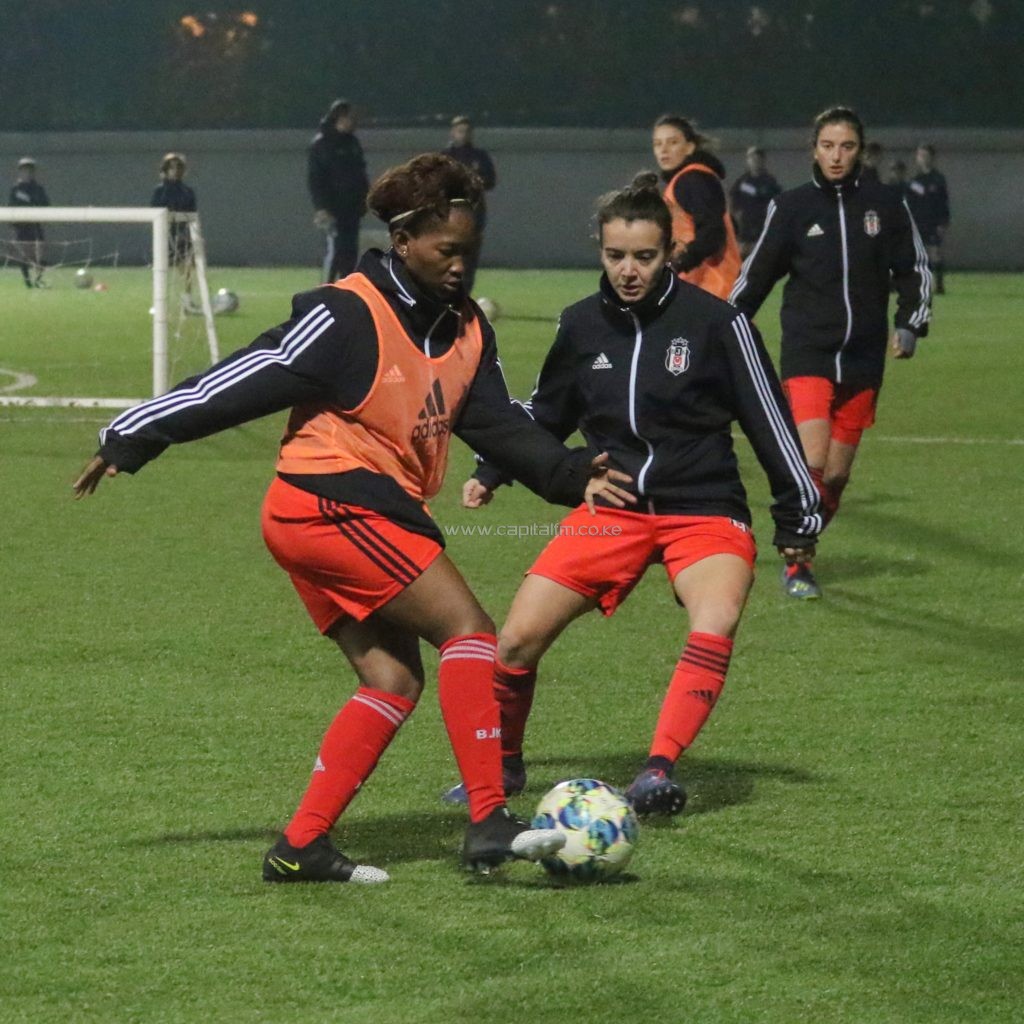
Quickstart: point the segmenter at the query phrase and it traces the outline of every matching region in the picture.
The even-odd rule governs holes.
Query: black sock
[[[674,768],[674,763],[668,758],[661,756],[653,756],[648,758],[645,766],[645,770],[658,770],[663,771],[666,775],[671,776]]]

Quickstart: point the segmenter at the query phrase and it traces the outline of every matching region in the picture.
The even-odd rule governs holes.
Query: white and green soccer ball
[[[489,322],[494,322],[500,315],[500,308],[497,302],[485,296],[480,296],[475,299],[478,306]]]
[[[91,289],[93,286],[93,277],[90,271],[86,267],[81,267],[75,272],[74,283],[76,288],[83,289]]]
[[[235,293],[226,288],[220,288],[214,296],[212,303],[213,311],[215,315],[221,315],[233,313],[239,309],[239,298]]]
[[[590,882],[608,878],[623,870],[633,855],[639,832],[636,814],[619,791],[597,779],[575,779],[559,783],[541,799],[533,818],[534,828],[554,828],[566,836],[565,846],[556,854],[541,861],[550,875],[563,881]]]

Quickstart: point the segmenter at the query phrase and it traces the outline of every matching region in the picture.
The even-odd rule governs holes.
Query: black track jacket
[[[354,409],[372,387],[380,354],[371,313],[360,298],[347,290],[324,286],[293,297],[292,317],[201,374],[180,383],[170,391],[124,412],[100,432],[100,456],[123,471],[134,473],[171,444],[194,440],[296,405]],[[452,432],[547,500],[571,506],[582,501],[592,455],[585,450],[571,452],[533,421],[520,405],[511,403],[499,362],[493,329],[470,299],[457,308],[433,299],[418,289],[396,255],[370,249],[357,268],[385,295],[414,344],[434,358],[442,355],[453,345],[462,315],[480,317],[483,339],[481,362]],[[338,502],[355,504],[384,513],[409,529],[443,541],[434,521],[391,477],[364,469],[337,474],[281,474],[290,484]]]
[[[764,230],[742,269],[729,300],[751,319],[779,279],[788,274],[781,312],[781,377],[816,376],[857,386],[878,387],[882,381],[888,336],[888,306],[891,280],[898,293],[895,327],[910,329],[919,338],[927,333],[930,310],[931,280],[925,248],[907,206],[898,191],[884,184],[858,182],[859,168],[837,184],[826,181],[815,164],[813,181],[783,193],[769,205]]]
[[[755,328],[727,303],[682,280],[666,269],[659,284],[639,303],[625,307],[603,276],[599,292],[565,309],[528,408],[537,421],[561,441],[579,428],[592,450],[609,452],[611,465],[633,476],[639,511],[666,514],[726,516],[748,524],[751,520],[729,426],[738,419],[768,477],[775,502],[771,511],[776,524],[774,544],[804,546],[813,542],[821,528],[817,491],[806,468],[799,440],[773,367]],[[500,473],[483,463],[474,475],[490,488],[502,482]]]

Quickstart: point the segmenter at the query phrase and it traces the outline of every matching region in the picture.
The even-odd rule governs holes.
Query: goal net
[[[208,282],[205,247],[198,214],[171,213],[162,207],[0,207],[0,224],[11,224],[13,237],[0,243],[0,286],[4,294],[4,317],[0,319],[0,405],[125,408],[142,401],[147,392],[163,394],[171,381],[197,372],[220,357]],[[35,240],[35,232],[17,226],[40,224],[45,239]],[[132,266],[147,261],[149,267]]]

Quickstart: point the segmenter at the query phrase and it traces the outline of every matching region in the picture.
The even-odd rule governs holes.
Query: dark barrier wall
[[[0,181],[4,203],[18,157],[31,154],[39,163],[39,176],[55,205],[146,205],[156,183],[160,156],[169,149],[183,150],[189,158],[188,180],[196,189],[211,262],[224,265],[309,265],[314,276],[322,242],[311,222],[312,210],[305,188],[305,152],[312,132],[290,130],[135,133],[0,134]],[[647,131],[583,129],[479,129],[476,141],[494,155],[500,183],[489,199],[489,224],[484,253],[484,265],[530,267],[591,265],[596,257],[589,236],[593,200],[602,192],[628,182],[636,171],[652,167]],[[916,143],[930,140],[938,149],[938,165],[948,178],[954,214],[947,249],[950,266],[975,269],[1021,269],[1022,210],[1020,192],[1024,174],[1024,131],[886,129],[870,135],[885,146],[885,160],[901,157],[910,165]],[[744,147],[756,142],[768,148],[770,168],[786,188],[799,184],[809,176],[810,161],[806,130],[747,131],[732,129],[714,132],[731,179],[742,171]],[[445,130],[377,129],[360,132],[372,174],[417,153],[445,145]],[[94,226],[88,230],[99,250],[115,245],[129,263],[148,259],[142,232]],[[47,236],[55,239],[83,237],[83,227],[54,226]],[[366,242],[382,239],[379,223],[366,217]]]

